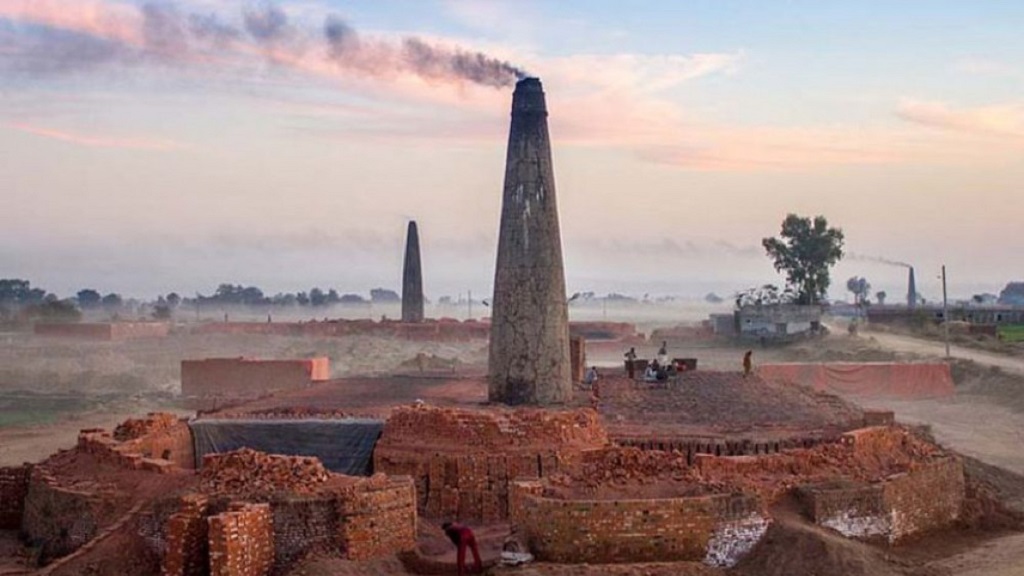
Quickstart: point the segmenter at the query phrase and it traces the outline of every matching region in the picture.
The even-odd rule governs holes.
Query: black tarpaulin
[[[311,456],[319,458],[326,468],[334,472],[350,475],[369,475],[372,471],[372,455],[375,444],[383,429],[384,420],[351,418],[326,420],[253,420],[231,419],[218,420],[208,419],[194,420],[189,423],[192,430],[198,469],[202,464],[203,456],[207,454],[233,451],[244,447],[272,454]]]

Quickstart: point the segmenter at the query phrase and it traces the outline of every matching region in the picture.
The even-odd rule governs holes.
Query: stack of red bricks
[[[548,447],[569,445],[592,447],[608,444],[607,435],[595,411],[588,409],[557,411],[531,409],[479,411],[473,411],[424,406],[398,407],[387,421],[381,441],[385,445],[404,446],[430,444],[441,446],[454,446],[471,450],[485,450],[542,446]]]
[[[181,498],[179,511],[171,516],[167,521],[165,528],[167,536],[167,550],[162,561],[161,576],[204,576],[208,570],[207,552],[208,535],[207,524],[205,516],[208,508],[208,500],[204,495],[190,494]]]
[[[274,540],[272,526],[272,514],[269,504],[233,503],[228,511],[209,518],[210,576],[267,576],[273,567],[274,557]]]
[[[179,419],[175,415],[166,413],[149,413],[146,418],[140,419],[135,419],[131,418],[118,425],[113,432],[113,438],[118,441],[122,442],[136,439],[157,431],[165,430],[174,426],[179,423]]]
[[[353,560],[362,560],[391,555],[397,552],[413,550],[416,544],[416,524],[417,520],[415,490],[411,479],[407,477],[388,477],[382,474],[377,474],[339,492],[335,502],[339,520],[339,544],[346,552],[346,557]]]
[[[274,493],[283,492],[302,494],[315,493],[331,476],[318,458],[274,455],[245,448],[231,452],[206,455],[203,460],[203,468],[201,472],[201,489],[208,494],[227,494],[251,500],[265,500]]]

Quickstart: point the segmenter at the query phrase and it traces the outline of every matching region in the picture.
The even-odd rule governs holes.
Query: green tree
[[[762,244],[768,254],[774,261],[774,267],[778,271],[786,273],[788,285],[797,292],[796,304],[816,304],[824,297],[830,284],[829,268],[842,258],[844,236],[842,230],[829,227],[825,217],[804,218],[790,213],[782,223],[780,237],[763,238]]]
[[[90,309],[99,307],[102,297],[100,293],[93,289],[83,289],[78,291],[76,296],[78,304],[82,309]]]

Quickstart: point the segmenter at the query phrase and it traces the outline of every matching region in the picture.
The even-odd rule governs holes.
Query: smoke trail
[[[396,40],[361,37],[351,25],[335,15],[328,16],[321,32],[298,27],[280,7],[268,0],[242,8],[235,22],[224,22],[215,14],[190,13],[174,0],[145,2],[137,6],[97,2],[91,10],[69,13],[51,3],[31,4],[16,11],[0,2],[0,71],[6,69],[29,74],[70,73],[103,65],[177,64],[194,65],[216,62],[237,62],[260,55],[276,64],[319,73],[331,69],[374,78],[388,78],[405,72],[433,82],[470,82],[489,87],[506,87],[526,75],[521,69],[484,53],[435,45],[415,36]]]
[[[523,71],[508,63],[488,56],[479,52],[467,52],[456,49],[450,50],[431,46],[418,38],[410,37],[403,40],[403,56],[410,69],[422,77],[432,79],[464,79],[483,85],[499,88],[509,86],[526,75]]]
[[[525,77],[526,73],[507,62],[476,52],[445,48],[431,45],[417,37],[405,37],[399,46],[379,40],[367,40],[360,38],[355,29],[338,16],[330,15],[325,22],[324,37],[328,45],[329,58],[339,67],[358,70],[362,73],[372,75],[384,75],[398,71],[410,72],[427,80],[454,81],[467,81],[496,88],[510,86],[518,79]]]
[[[258,7],[251,7],[244,10],[244,25],[246,30],[257,42],[262,43],[272,42],[289,36],[292,29],[288,22],[287,16],[281,8],[268,2]]]
[[[858,261],[873,262],[894,266],[909,268],[913,268],[910,264],[877,256],[870,256],[853,253],[847,253],[846,257],[850,259]]]

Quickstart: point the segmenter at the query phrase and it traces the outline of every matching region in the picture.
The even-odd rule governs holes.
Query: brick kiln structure
[[[168,336],[170,329],[169,323],[163,322],[116,322],[112,323],[36,323],[33,328],[34,335],[44,337],[56,337],[100,341],[118,341],[147,338],[160,338]]]
[[[808,518],[850,537],[881,537],[892,543],[913,534],[951,525],[959,518],[965,496],[962,464],[957,458],[897,427],[873,427],[846,433],[840,442],[761,456],[716,456],[700,453],[692,464],[683,454],[615,447],[586,451],[576,465],[541,480],[514,482],[510,495],[510,518],[519,526],[533,552],[543,561],[599,563],[690,560],[717,566],[732,566],[760,540],[771,522],[767,508],[798,485]]]
[[[253,398],[280,391],[305,389],[318,382],[330,379],[329,358],[323,357],[306,359],[282,360],[265,360],[242,358],[228,358],[193,360],[182,360],[181,365],[181,380],[182,396],[188,398]]]
[[[415,479],[418,505],[421,514],[434,519],[454,519],[479,522],[496,522],[508,518],[511,483],[518,478],[540,478],[562,471],[580,458],[583,451],[608,445],[608,438],[594,411],[587,409],[571,411],[546,411],[533,409],[482,411],[457,410],[423,406],[399,408],[389,418],[374,453],[375,469],[384,473],[409,475]]]
[[[111,433],[99,430],[84,430],[74,451],[62,451],[41,464],[0,469],[0,519],[3,529],[17,529],[40,550],[40,560],[49,564],[47,570],[67,569],[115,532],[141,538],[161,556],[161,576],[264,576],[283,570],[310,551],[323,551],[354,560],[366,560],[414,549],[417,517],[413,479],[393,476],[351,477],[327,472],[316,458],[269,455],[249,450],[206,456],[201,474],[192,469],[187,422],[166,414],[153,414],[146,418],[127,421]],[[92,471],[82,477],[73,476],[82,466]]]
[[[526,78],[517,83],[513,97],[492,304],[492,316],[489,349],[489,399],[496,403],[545,405],[566,403],[572,396],[567,305],[560,234],[545,97],[541,83],[537,78]]]
[[[424,321],[424,301],[419,241],[417,223],[410,220],[408,227],[403,272],[402,307],[401,320],[405,323],[418,323]]]

